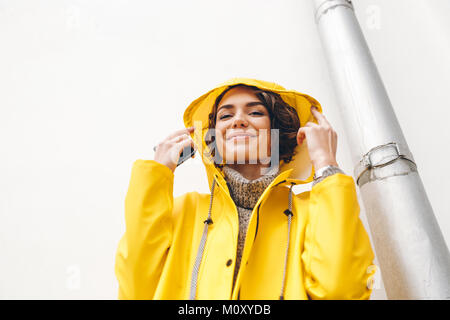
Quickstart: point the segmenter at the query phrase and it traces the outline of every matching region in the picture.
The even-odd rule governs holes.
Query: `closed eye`
[[[255,112],[251,112],[250,115],[254,115],[263,116],[264,114],[264,113],[257,111],[253,111]],[[221,120],[231,117],[233,115],[227,114],[223,115],[222,115],[218,118]]]

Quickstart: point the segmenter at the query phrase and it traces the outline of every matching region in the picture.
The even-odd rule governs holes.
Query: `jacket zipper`
[[[254,240],[255,240],[258,232],[259,222],[259,211],[261,203],[260,203],[257,208],[257,222],[255,234]]]
[[[255,241],[258,232],[259,224],[259,212],[261,204],[262,203],[260,203],[257,208],[257,221],[254,239]],[[238,277],[241,272],[242,267],[243,265],[241,260],[241,262],[240,267],[237,276]],[[241,288],[239,286],[238,297],[237,295],[237,300],[240,300],[240,292]],[[245,244],[247,239],[247,235],[246,235],[244,243],[244,247],[245,249]],[[248,261],[246,261],[246,266],[248,263]],[[236,277],[236,282],[237,280],[237,278]],[[234,292],[234,287],[233,290]]]

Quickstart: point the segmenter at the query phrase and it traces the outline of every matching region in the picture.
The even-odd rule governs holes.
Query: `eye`
[[[257,111],[253,111],[255,112],[251,112],[250,114],[263,115],[264,115],[264,113]]]
[[[223,115],[222,115],[218,118],[221,120],[225,119],[226,118],[231,117],[231,115],[227,114]]]

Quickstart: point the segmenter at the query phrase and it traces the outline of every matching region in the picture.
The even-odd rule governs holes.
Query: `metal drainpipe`
[[[386,91],[355,15],[352,3],[348,0],[313,0],[315,7],[315,17],[340,109],[351,151],[352,162],[355,166],[354,176],[360,189],[381,271],[388,299],[450,299],[450,254],[429,202],[412,155],[408,147]]]

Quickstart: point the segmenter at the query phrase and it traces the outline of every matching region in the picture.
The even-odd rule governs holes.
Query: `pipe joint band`
[[[335,8],[339,6],[343,6],[348,8],[352,10],[354,10],[353,5],[351,0],[324,0],[319,4],[318,3],[317,8],[315,14],[316,23],[318,23],[323,14],[324,14],[329,10]]]
[[[357,177],[356,182],[360,187],[366,183],[375,180],[401,174],[406,174],[410,172],[417,172],[417,168],[412,156],[407,149],[402,148],[398,143],[391,142],[386,144],[374,147],[364,154],[354,171],[355,177]],[[383,173],[379,174],[373,174],[374,169],[382,168],[393,164],[399,160],[405,160],[408,165],[400,167],[395,170],[383,170]]]

